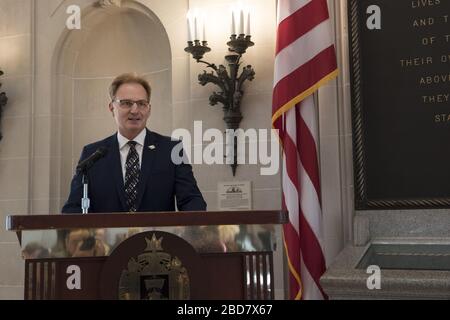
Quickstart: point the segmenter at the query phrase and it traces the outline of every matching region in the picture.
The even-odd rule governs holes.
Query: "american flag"
[[[290,299],[327,299],[319,283],[319,279],[326,269],[322,239],[322,218],[320,180],[318,161],[318,117],[313,95],[318,88],[337,75],[337,65],[328,9],[326,0],[278,0],[277,35],[272,114],[273,127],[278,130],[283,149],[282,184],[283,193],[282,206],[289,211],[290,223],[283,227],[284,243],[288,259]]]

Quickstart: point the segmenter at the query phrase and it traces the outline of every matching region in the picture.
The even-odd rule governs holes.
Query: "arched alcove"
[[[113,79],[118,75],[125,72],[135,72],[149,80],[152,87],[152,111],[148,126],[151,130],[170,135],[172,127],[172,58],[169,40],[166,30],[156,15],[146,7],[134,1],[124,1],[121,6],[109,5],[105,7],[91,6],[83,10],[81,30],[66,30],[61,37],[54,54],[53,64],[54,68],[52,89],[53,97],[52,113],[60,115],[60,126],[54,130],[58,142],[53,146],[61,156],[52,167],[59,178],[59,190],[53,190],[52,194],[59,194],[62,199],[67,198],[74,167],[78,160],[83,146],[94,141],[107,137],[116,131],[115,123],[108,109],[109,99],[108,88]]]

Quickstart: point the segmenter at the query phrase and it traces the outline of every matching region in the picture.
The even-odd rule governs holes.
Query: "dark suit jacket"
[[[175,200],[178,210],[206,210],[206,204],[198,188],[190,164],[174,164],[171,159],[172,148],[180,142],[172,141],[170,137],[166,137],[150,131],[146,128],[147,132],[143,149],[142,162],[136,204],[137,211],[175,211]],[[125,198],[124,185],[117,134],[115,134],[105,139],[85,146],[82,152],[80,161],[84,160],[102,146],[108,148],[108,153],[91,167],[88,172],[89,189],[88,193],[90,204],[89,212],[95,213],[108,212],[128,212]],[[72,179],[70,195],[62,209],[62,213],[81,213],[81,201],[83,190],[81,174],[76,174]]]

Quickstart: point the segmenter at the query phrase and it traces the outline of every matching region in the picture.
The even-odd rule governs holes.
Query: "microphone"
[[[79,163],[76,168],[77,172],[82,171],[82,172],[86,172],[94,163],[107,154],[108,150],[106,147],[100,147],[92,154],[90,156]]]

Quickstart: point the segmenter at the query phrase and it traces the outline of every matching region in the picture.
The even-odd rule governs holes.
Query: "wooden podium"
[[[274,234],[276,226],[288,222],[287,211],[231,211],[227,212],[161,212],[128,214],[122,213],[75,215],[16,215],[7,217],[7,229],[17,233],[25,262],[24,299],[39,299],[228,299],[245,300],[274,298],[274,269],[273,262]]]

